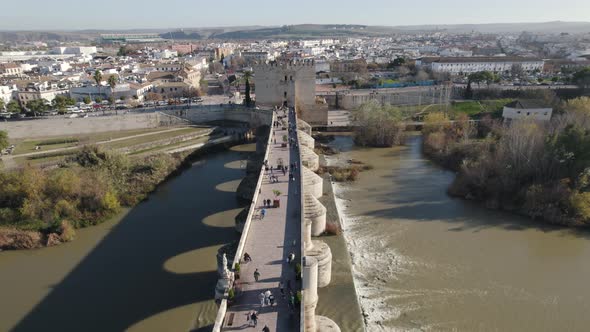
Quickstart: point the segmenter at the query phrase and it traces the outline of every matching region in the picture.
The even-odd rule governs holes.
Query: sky
[[[261,25],[277,25],[310,23],[323,24],[352,24],[396,26],[401,25],[479,23],[539,22],[552,21],[590,21],[590,0],[424,0],[414,1],[402,0],[298,0],[294,1],[276,0],[141,0],[31,0],[25,1],[5,0],[0,11],[0,30],[63,30],[108,29],[174,28]]]

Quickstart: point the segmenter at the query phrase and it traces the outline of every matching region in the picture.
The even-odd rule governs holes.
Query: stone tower
[[[256,100],[257,105],[266,106],[280,106],[285,105],[291,107],[295,107],[297,112],[302,119],[310,123],[327,123],[327,113],[323,116],[316,105],[315,86],[315,63],[312,59],[303,61],[297,61],[275,62],[258,64],[253,67],[254,73]]]

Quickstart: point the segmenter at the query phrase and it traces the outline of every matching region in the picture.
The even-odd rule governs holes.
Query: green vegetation
[[[360,173],[360,172],[370,170],[374,167],[370,165],[366,165],[361,162],[353,161],[350,166],[320,166],[317,172],[320,175],[327,173],[329,173],[334,181],[338,182],[355,181]]]
[[[246,71],[244,74],[245,84],[245,102],[246,106],[250,106],[252,102],[251,98],[251,94],[250,79],[252,78],[252,74],[250,71]]]
[[[404,138],[404,129],[401,123],[402,117],[402,113],[400,109],[389,105],[383,106],[374,101],[362,105],[357,110],[352,112],[352,116],[355,127],[355,144],[362,146],[385,147],[401,144]]]
[[[62,144],[73,143],[78,143],[79,141],[79,139],[75,138],[58,138],[54,139],[50,139],[38,142],[37,145],[41,146],[50,145]]]
[[[56,108],[59,112],[63,114],[68,106],[74,106],[75,104],[76,103],[74,99],[67,97],[59,95],[55,97],[55,98],[52,102],[52,106]]]
[[[455,118],[461,113],[467,114],[470,118],[478,118],[484,115],[490,115],[495,118],[501,117],[503,107],[514,100],[505,97],[505,99],[483,100],[479,101],[475,101],[453,102],[451,105],[451,112],[452,110],[451,118]]]
[[[572,78],[573,82],[583,89],[587,89],[590,88],[590,67],[587,67],[573,74]]]
[[[483,202],[489,207],[509,210],[557,224],[574,225],[590,225],[590,97],[581,97],[562,104],[563,114],[556,114],[548,124],[525,120],[514,121],[509,125],[487,117],[482,120],[477,127],[463,113],[454,123],[444,122],[448,119],[441,113],[434,113],[426,116],[424,130],[424,152],[439,163],[457,171],[458,175],[449,189],[450,194]]]
[[[8,135],[6,131],[0,131],[0,150],[4,150],[5,149],[9,146]]]
[[[18,102],[17,102],[13,100],[6,105],[6,110],[11,113],[21,113],[22,111],[22,109]]]
[[[106,151],[97,147],[87,146],[71,155],[60,168],[45,170],[29,167],[13,172],[0,172],[0,185],[3,189],[0,194],[0,248],[5,249],[32,248],[72,240],[74,232],[70,225],[76,228],[97,224],[108,218],[118,211],[121,206],[132,206],[143,199],[180,164],[181,159],[164,154],[150,156],[133,160],[122,154],[112,151]]]

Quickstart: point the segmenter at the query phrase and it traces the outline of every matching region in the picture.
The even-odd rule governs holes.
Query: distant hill
[[[403,31],[444,31],[452,33],[462,33],[474,31],[484,33],[516,33],[524,31],[542,33],[559,33],[563,32],[570,33],[590,33],[590,22],[569,22],[555,21],[553,22],[529,23],[503,23],[481,24],[468,24],[446,25],[428,25],[402,26],[392,27],[395,29]]]
[[[218,39],[222,40],[243,39],[278,39],[297,38],[342,37],[368,37],[389,36],[399,33],[419,33],[437,31],[442,31],[450,33],[466,33],[470,32],[493,33],[519,33],[523,31],[542,33],[590,33],[590,22],[568,22],[557,21],[553,22],[529,23],[462,24],[448,25],[381,26],[354,25],[340,24],[308,24],[276,26],[211,27],[195,28],[186,28],[181,30],[153,29],[103,30],[53,31],[0,31],[0,42],[7,41],[45,41],[54,40],[66,42],[71,41],[85,41],[94,40],[104,33],[158,33],[162,38],[178,40],[195,40]]]

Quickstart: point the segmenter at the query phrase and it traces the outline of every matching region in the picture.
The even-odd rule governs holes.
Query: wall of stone
[[[58,117],[42,119],[0,122],[0,130],[6,130],[10,139],[17,139],[41,137],[61,136],[98,133],[102,132],[143,129],[185,124],[186,120],[166,115],[159,112],[153,112],[144,114],[133,114],[129,113],[122,115],[89,117],[87,118],[70,118]]]
[[[420,104],[424,105],[436,103],[439,103],[440,91],[438,87],[414,87],[412,88],[386,89],[365,89],[345,91],[334,93],[318,93],[319,96],[325,99],[330,108],[334,108],[346,110],[353,110],[357,108],[361,105],[372,100],[375,100],[382,104],[399,105],[416,105]]]

